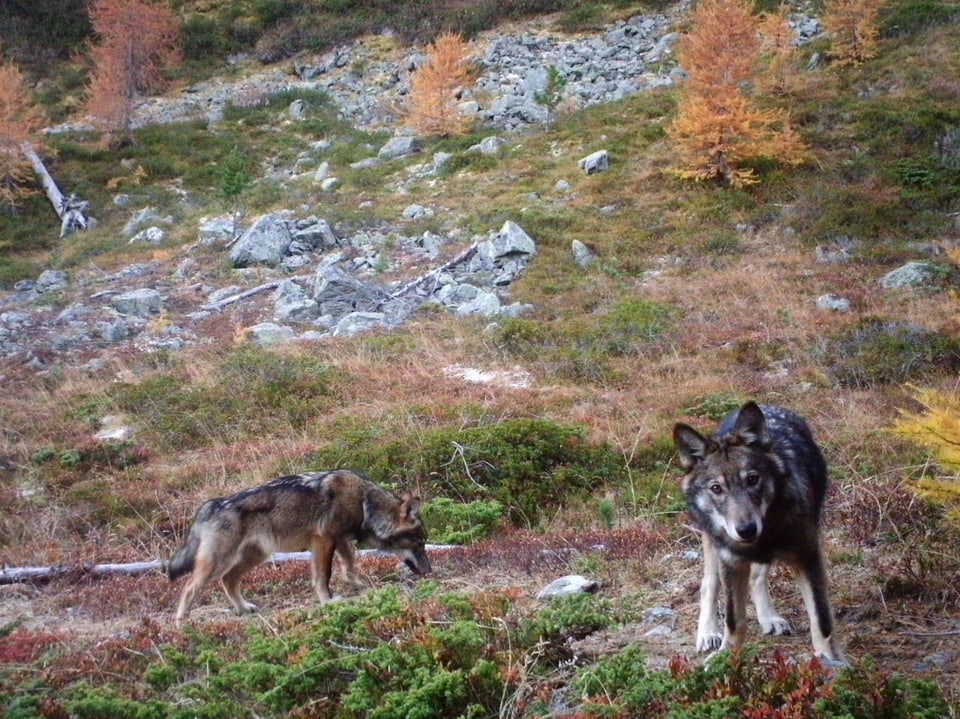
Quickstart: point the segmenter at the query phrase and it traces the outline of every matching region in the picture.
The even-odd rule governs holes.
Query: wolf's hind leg
[[[199,592],[209,579],[213,573],[215,566],[213,560],[201,553],[197,554],[192,573],[182,592],[174,622],[179,627],[186,618]]]
[[[764,633],[771,635],[788,635],[792,633],[792,629],[788,621],[780,616],[774,607],[769,588],[769,573],[771,564],[751,564],[750,582],[751,598],[756,610],[757,619]]]
[[[242,597],[239,587],[239,583],[242,576],[258,565],[266,558],[266,554],[257,546],[247,545],[241,551],[240,557],[228,571],[221,577],[221,585],[226,595],[233,606],[237,614],[241,615],[257,611],[257,605],[247,601]]]
[[[704,532],[702,536],[704,571],[700,589],[700,610],[697,629],[697,650],[701,652],[713,651],[719,648],[723,637],[718,623],[717,603],[720,579],[717,552],[712,540]]]

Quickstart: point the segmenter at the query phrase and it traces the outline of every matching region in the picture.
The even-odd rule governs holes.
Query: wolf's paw
[[[366,589],[368,585],[364,580],[359,577],[355,575],[349,576],[349,575],[344,578],[345,583],[352,589],[357,590],[361,590]]]
[[[697,650],[700,652],[711,652],[719,649],[722,643],[723,636],[719,633],[698,633],[697,642]]]
[[[788,621],[777,615],[773,615],[768,617],[762,617],[758,619],[760,625],[764,634],[777,636],[784,635],[791,635],[793,632],[792,628]]]
[[[244,614],[255,613],[259,611],[259,607],[254,603],[248,601],[244,601],[238,608],[238,614],[242,615]]]

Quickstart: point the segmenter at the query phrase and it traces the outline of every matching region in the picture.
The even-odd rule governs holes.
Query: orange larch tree
[[[677,49],[680,63],[689,78],[681,85],[677,117],[668,130],[681,158],[676,173],[683,178],[699,181],[712,180],[725,185],[742,186],[758,182],[751,168],[742,168],[744,160],[765,157],[789,164],[799,164],[805,160],[805,146],[791,126],[786,111],[762,108],[754,93],[762,50],[759,18],[752,14],[749,4],[744,0],[701,0],[690,15],[691,29],[679,40]]]
[[[410,104],[406,114],[406,122],[420,133],[444,136],[453,136],[465,134],[471,125],[471,119],[462,112],[457,105],[457,95],[460,90],[472,84],[471,62],[465,41],[458,34],[445,34],[440,36],[428,47],[428,59],[411,77]]]
[[[762,16],[759,23],[760,51],[761,61],[764,65],[762,71],[754,78],[758,89],[767,94],[779,95],[785,93],[793,83],[796,73],[792,72],[792,63],[796,53],[793,32],[789,26],[788,17],[789,5],[783,5],[779,10]]]
[[[129,133],[136,99],[141,93],[159,91],[165,86],[164,70],[177,65],[181,60],[179,41],[179,23],[166,4],[138,0],[94,0],[90,8],[91,23],[98,41],[90,46],[89,52],[93,68],[84,111],[109,129]]]
[[[829,0],[826,4],[823,20],[824,27],[831,38],[831,55],[834,61],[840,65],[859,64],[874,56],[876,52],[879,34],[878,19],[884,0]]]
[[[25,184],[31,172],[31,166],[24,153],[23,146],[32,140],[42,124],[42,116],[34,101],[21,73],[14,63],[0,62],[0,203],[11,212],[16,211],[19,199],[30,193]]]

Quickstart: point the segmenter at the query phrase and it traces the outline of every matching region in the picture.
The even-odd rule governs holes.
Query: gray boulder
[[[333,330],[332,335],[338,337],[351,337],[376,327],[384,326],[385,314],[378,312],[352,312],[339,320]]]
[[[40,275],[33,286],[33,290],[40,294],[44,294],[61,291],[67,287],[68,281],[68,276],[66,272],[57,270],[44,270]]]
[[[309,297],[306,291],[297,283],[291,280],[283,280],[274,293],[274,318],[281,322],[300,322],[304,323],[311,322],[320,316],[320,311],[316,301]]]
[[[597,257],[596,253],[585,244],[579,240],[574,239],[572,242],[572,250],[575,263],[582,268],[586,269],[596,261]]]
[[[129,240],[129,244],[138,244],[159,245],[165,240],[166,234],[164,230],[156,226],[152,226],[138,232]]]
[[[274,267],[280,264],[290,245],[292,238],[286,218],[281,212],[263,216],[256,221],[253,226],[244,232],[232,247],[229,256],[233,267],[240,268],[255,265],[264,265]]]
[[[851,311],[851,304],[848,299],[832,294],[826,294],[817,298],[816,305],[820,310],[844,313]]]
[[[881,286],[885,289],[900,289],[923,286],[935,278],[938,273],[937,266],[931,263],[922,261],[912,261],[884,275],[880,280]]]
[[[421,141],[417,137],[410,135],[404,135],[391,138],[378,152],[378,158],[386,160],[407,156],[421,151],[423,146]]]
[[[458,306],[455,313],[459,316],[470,316],[474,315],[485,316],[494,316],[500,314],[501,310],[501,304],[498,297],[493,293],[481,290],[478,290],[474,298]]]
[[[388,299],[386,292],[378,286],[365,283],[354,276],[335,266],[320,267],[316,275],[312,297],[318,306],[320,314],[329,314],[338,317],[357,311],[365,312],[378,310],[380,304]]]
[[[319,250],[335,248],[340,244],[340,239],[329,222],[325,219],[319,219],[312,216],[303,220],[295,221],[291,236],[291,243]]]
[[[250,341],[260,347],[264,347],[287,343],[293,340],[295,336],[294,330],[289,327],[276,324],[275,323],[265,322],[248,328],[248,334]]]
[[[110,299],[110,306],[120,314],[134,317],[147,318],[159,314],[162,309],[162,299],[160,293],[154,289],[143,288],[117,295]]]
[[[508,220],[486,245],[491,257],[495,259],[514,254],[536,255],[536,246],[532,238],[520,227],[515,223]]]
[[[198,229],[198,242],[203,245],[211,244],[217,242],[228,242],[234,238],[235,224],[233,218],[228,215],[219,217],[201,220]]]
[[[548,600],[570,595],[584,593],[596,593],[599,589],[599,583],[594,580],[590,580],[580,575],[568,575],[555,580],[542,589],[537,595],[537,598],[541,600]]]
[[[479,143],[468,148],[467,152],[475,152],[487,155],[498,155],[502,147],[507,144],[507,140],[499,136],[488,136]]]
[[[290,106],[288,108],[288,115],[292,120],[301,121],[306,118],[307,106],[306,102],[302,99],[298,98],[291,102]]]
[[[121,231],[123,236],[127,237],[131,237],[143,226],[149,224],[173,224],[173,216],[167,216],[163,217],[159,216],[153,207],[140,210],[129,220]]]
[[[588,175],[606,171],[609,167],[609,156],[607,150],[599,150],[585,157],[579,161],[579,165]]]

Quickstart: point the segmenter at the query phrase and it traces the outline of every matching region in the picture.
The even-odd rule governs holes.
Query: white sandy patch
[[[520,369],[506,370],[486,370],[458,365],[447,366],[443,371],[446,375],[460,378],[470,383],[502,386],[509,388],[529,388],[532,383],[532,377],[529,372]]]

